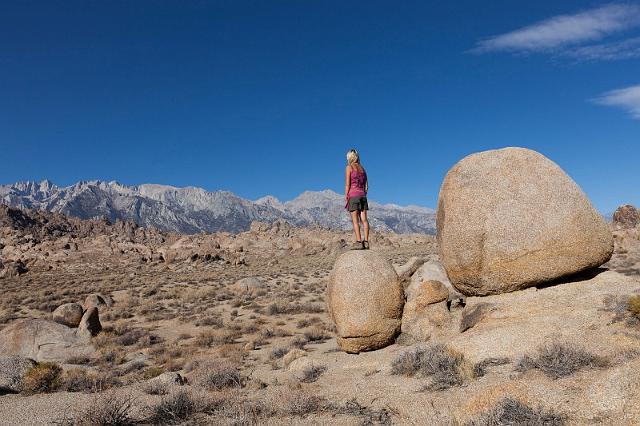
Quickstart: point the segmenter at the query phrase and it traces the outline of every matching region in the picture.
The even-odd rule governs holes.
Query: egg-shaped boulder
[[[337,333],[337,343],[342,350],[349,353],[357,353],[382,348],[392,343],[400,331],[404,300],[404,295],[402,285],[390,261],[373,250],[355,250],[346,252],[338,257],[330,274],[327,292],[327,303],[330,316],[336,325]]]
[[[602,265],[610,259],[613,251],[613,240],[610,228],[575,182],[556,164],[538,152],[521,148],[506,148],[473,154],[463,159],[448,172],[440,189],[437,213],[437,237],[442,263],[453,285],[465,295],[480,296],[514,291],[550,281]]]

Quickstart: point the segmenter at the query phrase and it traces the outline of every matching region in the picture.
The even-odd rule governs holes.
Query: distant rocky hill
[[[132,221],[143,227],[153,227],[166,231],[188,234],[224,231],[237,233],[248,230],[252,221],[272,223],[279,220],[284,220],[296,226],[318,226],[331,229],[349,229],[350,221],[344,210],[344,200],[342,196],[330,190],[316,192],[307,191],[291,201],[283,202],[269,195],[256,201],[244,199],[226,191],[209,192],[203,189],[191,187],[181,188],[151,184],[128,186],[116,182],[84,181],[65,187],[59,187],[45,179],[41,182],[20,182],[8,185],[0,185],[0,203],[13,207],[44,210],[84,219],[105,218],[111,221],[119,220]],[[370,222],[374,229],[399,233],[435,234],[435,214],[432,209],[414,206],[403,207],[391,204],[385,205],[371,202]]]

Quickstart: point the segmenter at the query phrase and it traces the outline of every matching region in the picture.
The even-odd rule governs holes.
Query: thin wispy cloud
[[[484,53],[505,51],[526,53],[535,52],[557,52],[568,47],[574,47],[586,43],[591,43],[600,41],[607,37],[632,28],[640,27],[640,6],[632,4],[612,4],[570,15],[559,15],[508,33],[492,37],[479,41],[471,51],[475,53]]]
[[[602,105],[618,107],[624,109],[635,119],[640,119],[640,85],[609,91],[593,101]]]
[[[604,43],[592,45],[581,46],[564,50],[560,55],[572,58],[578,61],[608,61],[626,59],[640,58],[640,37],[635,37],[616,42]]]

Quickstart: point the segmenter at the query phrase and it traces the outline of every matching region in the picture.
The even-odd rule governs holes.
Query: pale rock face
[[[96,293],[95,293],[87,296],[85,299],[83,306],[84,310],[87,311],[93,307],[108,308],[113,305],[112,297]]]
[[[15,355],[33,359],[38,362],[50,361],[63,363],[70,358],[91,356],[95,351],[88,338],[77,334],[76,330],[58,323],[41,319],[23,319],[15,321],[0,331],[0,355]]]
[[[261,278],[257,277],[249,277],[238,280],[234,285],[234,289],[237,293],[246,294],[254,294],[258,291],[262,289],[266,288],[266,284]]]
[[[447,287],[453,288],[441,263],[436,260],[429,260],[418,268],[412,275],[410,280],[407,281],[405,291],[407,299],[414,297],[414,293],[419,289],[424,282],[429,281],[439,281]]]
[[[337,259],[329,278],[327,297],[330,316],[336,325],[338,338],[337,342],[341,349],[350,353],[379,349],[392,343],[400,330],[404,296],[402,286],[394,269],[390,262],[379,254],[371,250],[358,250],[344,253]]]
[[[81,305],[77,303],[67,303],[62,305],[55,309],[52,315],[52,319],[56,322],[73,328],[78,327],[82,318],[83,314],[83,309]]]
[[[537,152],[520,148],[506,148],[471,155],[463,159],[448,172],[441,187],[437,213],[437,236],[442,262],[453,285],[464,294],[480,296],[515,291],[599,266],[611,259],[614,239],[608,226],[575,182],[554,163]]]
[[[300,380],[304,375],[305,370],[312,368],[316,364],[311,358],[307,356],[303,356],[292,361],[288,366],[287,370],[291,372],[293,376]]]
[[[13,356],[0,356],[0,394],[9,392],[12,393],[17,393],[21,391],[22,380],[26,372],[32,367],[36,366],[36,362],[31,359],[15,355]]]
[[[82,317],[78,327],[77,334],[89,338],[98,334],[102,329],[102,327],[99,318],[98,307],[93,306],[86,311]]]
[[[408,280],[415,272],[421,266],[425,263],[426,259],[419,257],[411,257],[406,264],[400,266],[395,268],[397,274],[400,280],[400,281],[404,282]]]
[[[284,356],[282,360],[283,360],[283,364],[286,368],[287,367],[296,360],[303,357],[307,356],[306,352],[300,349],[296,348],[294,348],[286,354]]]
[[[446,304],[449,294],[447,288],[440,281],[425,281],[420,284],[413,293],[411,297],[408,297],[404,307],[402,322],[402,332],[416,341],[428,341],[433,337],[443,335],[448,329],[452,322],[452,318]]]

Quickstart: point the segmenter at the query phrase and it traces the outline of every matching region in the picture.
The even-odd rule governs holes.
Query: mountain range
[[[248,230],[252,221],[272,222],[284,220],[296,226],[318,226],[331,229],[350,229],[350,219],[344,209],[344,197],[331,190],[317,191],[306,191],[291,201],[283,202],[272,196],[266,196],[255,201],[247,200],[227,191],[207,191],[201,188],[189,187],[181,188],[155,184],[128,186],[117,182],[91,181],[82,181],[66,187],[60,187],[47,180],[39,182],[29,181],[0,186],[0,203],[13,207],[45,210],[85,219],[104,217],[111,221],[120,220],[131,220],[144,227],[152,227],[166,231],[188,234],[223,231],[240,232]],[[370,201],[370,223],[373,229],[403,233],[420,233],[433,234],[435,230],[435,213],[433,209],[415,206],[400,206],[393,204],[380,204]]]

